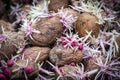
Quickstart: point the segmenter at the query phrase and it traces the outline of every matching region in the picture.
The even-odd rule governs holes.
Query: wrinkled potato
[[[82,58],[82,54],[80,50],[75,51],[75,49],[69,49],[71,48],[66,49],[68,48],[58,47],[54,47],[50,52],[49,57],[51,61],[51,62],[57,65],[61,65],[68,64],[72,62],[79,62]]]
[[[43,46],[47,46],[47,47],[54,44],[56,40],[56,38],[60,37],[61,36],[63,31],[63,27],[62,23],[61,23],[59,18],[55,16],[56,17],[49,18],[45,18],[37,22],[34,27],[35,29],[40,31],[40,33],[34,33],[30,36],[29,37],[30,42],[34,45]]]
[[[27,63],[27,60],[20,60],[16,61],[12,67],[10,69],[12,73],[10,74],[12,74],[11,79],[14,79],[12,80],[17,79],[25,79],[25,76],[24,71],[27,75],[28,79],[32,78],[36,76],[37,76],[38,72],[39,74],[39,69],[37,64],[31,61],[28,62],[28,65]],[[32,67],[31,73],[29,73],[29,74],[25,72],[24,68],[28,67],[28,66]],[[27,65],[27,66],[26,67],[26,63]],[[19,70],[16,70],[17,69]]]
[[[15,54],[19,48],[20,47],[25,45],[25,42],[24,35],[21,35],[16,32],[13,32],[10,31],[6,32],[6,34],[8,37],[5,42],[1,42],[0,45],[1,46],[0,49],[3,53],[4,51],[4,53],[8,58],[12,58],[10,57]]]
[[[93,80],[97,73],[98,73],[100,67],[93,62],[97,62],[96,61],[97,58],[94,59],[88,60],[84,60],[83,63],[85,63],[85,71],[87,72],[91,71],[95,69],[97,69],[98,71],[93,74],[90,76],[91,80]],[[100,57],[105,64],[105,58],[102,56],[98,57],[99,59]]]
[[[79,36],[83,37],[84,36],[88,33],[85,32],[87,31],[89,32],[92,31],[92,36],[93,36],[97,37],[99,33],[100,29],[100,26],[96,23],[98,20],[95,16],[88,13],[84,13],[80,14],[80,15],[77,21],[76,22],[76,31],[78,32]]]
[[[4,32],[11,31],[15,30],[13,29],[11,24],[2,20],[0,20],[0,33],[1,37],[0,46],[0,50],[2,54],[0,57],[0,59],[6,59],[11,57],[11,56],[16,50],[15,46],[13,44],[9,44],[9,41],[4,42],[3,40],[2,42],[3,35],[2,37],[3,31],[4,28]],[[2,30],[2,28],[3,28],[3,29]]]
[[[1,37],[0,46],[0,50],[4,55],[0,56],[0,59],[6,59],[6,58],[5,56],[9,57],[7,58],[12,58],[11,57],[17,50],[19,46],[25,42],[24,37],[24,35],[20,35],[16,32],[14,32],[14,30],[11,24],[7,22],[1,20],[0,23],[0,32],[1,34],[0,33]],[[3,36],[2,35],[5,35],[6,36],[5,41],[2,41]],[[6,33],[3,34],[2,25],[4,29],[4,31]]]
[[[47,59],[48,56],[50,51],[50,48],[46,47],[31,47],[26,49],[25,49],[22,54],[24,54],[25,58],[26,59],[27,59],[31,58],[33,62],[38,62],[36,63],[40,62],[45,61],[43,60]]]
[[[69,1],[67,0],[50,0],[49,6],[48,7],[49,11],[53,11],[57,12],[59,8],[60,10],[62,6],[63,7],[65,8],[68,7]]]

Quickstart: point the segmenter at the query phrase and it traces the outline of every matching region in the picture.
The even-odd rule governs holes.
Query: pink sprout
[[[33,68],[30,66],[28,66],[24,68],[25,72],[28,74],[29,74],[33,72]]]
[[[79,45],[78,49],[81,50],[83,50],[83,45]]]
[[[72,47],[76,46],[78,43],[74,41],[71,43],[71,45]]]
[[[96,47],[97,48],[98,46],[99,51],[100,49],[102,53],[105,57],[106,56],[106,52],[109,51],[111,51],[108,53],[112,56],[113,54],[115,56],[116,53],[114,52],[118,51],[118,45],[116,41],[116,36],[117,38],[120,34],[115,31],[112,32],[100,31],[100,33],[97,38],[92,38],[93,42],[92,41],[92,46]],[[106,50],[106,48],[107,48],[107,49]],[[116,50],[115,51],[115,49],[116,49]]]
[[[22,12],[16,14],[17,18],[16,16],[16,21],[14,22],[18,23],[22,21],[26,18],[27,13],[26,13],[22,11]]]
[[[9,60],[7,63],[8,68],[9,67],[12,67],[14,65],[14,61],[13,60]]]
[[[61,68],[58,68],[58,66],[54,66],[53,64],[48,61],[47,61],[53,68],[58,74],[59,75],[56,80],[59,80],[59,78],[64,76],[64,75]]]
[[[95,77],[95,79],[93,80],[98,80],[99,77],[101,80],[105,80],[106,75],[110,76],[108,77],[120,78],[120,75],[118,71],[120,70],[120,63],[119,58],[114,60],[111,60],[111,58],[109,54],[108,54],[106,58],[105,57],[105,61],[100,57],[96,59],[98,60],[94,63],[99,66],[100,70]]]
[[[6,35],[2,34],[0,34],[0,42],[2,42],[6,40],[7,39]]]
[[[15,7],[11,6],[12,11],[11,11],[10,15],[17,15],[18,13],[21,9],[20,7],[22,7],[18,4],[14,4],[17,5]]]
[[[101,55],[101,51],[95,49],[89,48],[88,49],[84,49],[83,52],[84,56],[83,59],[93,60],[97,58],[98,58],[99,55]]]
[[[29,36],[33,33],[39,33],[41,32],[37,30],[32,28],[32,26],[36,21],[36,19],[30,19],[32,20],[25,19],[24,20],[21,30],[22,31],[27,35],[25,36]]]
[[[69,66],[75,66],[77,65],[73,62],[69,64],[71,65]]]
[[[0,75],[0,80],[7,80],[5,75],[1,74]]]
[[[17,53],[21,53],[25,48],[25,45],[23,45],[19,47]]]
[[[66,27],[65,32],[67,28],[68,30],[72,30],[73,28],[72,29],[73,25],[73,24],[77,19],[77,18],[73,16],[74,15],[68,13],[68,11],[64,11],[63,7],[59,10],[58,11],[58,15],[60,16],[61,20],[60,20],[63,24],[65,27],[65,29]]]
[[[11,71],[6,67],[2,67],[2,72],[3,72],[5,76],[10,76],[11,75]]]
[[[69,33],[71,34],[66,33],[65,36],[63,36],[59,39],[57,41],[59,45],[59,43],[62,44],[63,47],[72,48],[73,50],[73,47],[78,46],[80,39],[79,41],[79,36],[77,34]]]
[[[52,11],[48,14],[48,18],[52,18],[52,17],[57,15],[58,14]]]

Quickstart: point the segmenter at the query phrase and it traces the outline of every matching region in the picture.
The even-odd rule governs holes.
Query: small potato
[[[47,47],[54,44],[56,40],[56,38],[57,38],[61,36],[63,31],[63,27],[62,23],[61,23],[59,18],[55,16],[51,18],[45,18],[37,22],[34,27],[35,29],[40,31],[40,33],[33,33],[30,37],[29,35],[29,39],[33,45],[43,46],[47,46]]]
[[[63,65],[68,64],[72,62],[79,62],[82,58],[82,54],[80,50],[75,51],[75,49],[69,49],[71,48],[66,49],[68,48],[58,47],[54,47],[50,52],[49,57],[51,61],[52,62],[57,65]]]
[[[14,30],[11,24],[7,22],[1,20],[0,23],[0,51],[1,51],[3,55],[0,56],[0,59],[5,59],[5,61],[7,57],[10,58],[11,58],[11,56],[15,53],[16,53],[17,50],[20,45],[21,47],[21,43],[22,44],[25,42],[24,37],[24,35],[20,35],[16,32],[14,32]],[[4,32],[3,30],[4,28]]]
[[[47,59],[48,56],[50,51],[50,48],[46,47],[31,47],[26,49],[25,49],[22,54],[24,54],[25,58],[26,59],[27,59],[31,58],[33,62],[38,62],[36,63],[40,62],[45,61],[43,60]]]
[[[53,11],[57,12],[59,8],[60,10],[62,6],[63,7],[65,8],[68,7],[69,1],[67,0],[50,0],[49,6],[48,7],[49,11]]]
[[[39,73],[39,68],[38,68],[38,65],[35,63],[34,62],[30,61],[27,63],[27,60],[19,60],[15,62],[14,65],[10,69],[12,73],[11,73],[12,74],[11,79],[16,80],[16,79],[25,79],[25,74],[24,73],[26,73],[27,76],[29,80],[29,79],[34,77],[37,76],[38,73]],[[27,64],[27,65],[26,65]]]
[[[11,58],[11,56],[15,54],[19,48],[20,47],[23,45],[25,45],[25,42],[24,35],[21,35],[16,32],[7,31],[6,34],[8,38],[6,38],[6,40],[2,42],[0,42],[0,47],[1,45],[0,50],[1,51],[9,58]],[[4,59],[5,55],[4,57],[1,59]],[[0,56],[0,58],[1,58],[1,57]]]
[[[85,32],[87,31],[89,32],[92,31],[92,36],[93,36],[97,37],[99,33],[100,29],[100,26],[96,23],[98,20],[95,16],[88,13],[84,13],[80,14],[80,15],[77,21],[76,22],[76,31],[78,32],[79,36],[83,37],[84,36],[88,33]]]

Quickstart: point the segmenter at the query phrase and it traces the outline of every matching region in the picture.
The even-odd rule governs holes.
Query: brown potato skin
[[[82,54],[80,50],[78,50],[76,51],[69,48],[68,49],[66,48],[60,47],[62,48],[54,47],[50,52],[49,57],[52,63],[53,63],[59,66],[59,65],[63,65],[68,64],[72,62],[79,62],[82,58]]]
[[[6,60],[7,58],[4,56],[5,54],[9,59],[10,57],[11,59],[11,55],[15,53],[17,51],[17,47],[16,49],[15,45],[9,43],[9,41],[5,41],[7,42],[2,42],[0,43],[1,45],[0,51],[1,51],[4,55],[1,55],[0,57],[0,61],[2,59]],[[2,31],[2,27],[1,26],[3,26],[5,32],[9,32],[13,33],[11,32],[14,31],[13,27],[11,26],[13,25],[8,22],[6,22],[2,20],[0,20],[0,33],[0,34],[4,33]],[[10,36],[9,33],[8,34],[8,36]],[[7,34],[8,33],[6,33],[6,34]]]
[[[63,30],[63,26],[61,22],[60,21],[59,17],[53,16],[55,17],[49,18],[45,18],[37,22],[34,28],[37,30],[38,30],[42,33],[38,34],[39,33],[33,33],[29,38],[29,39],[33,45],[41,46],[45,46],[48,47],[54,44],[56,40],[56,38],[60,37],[62,34]]]
[[[21,9],[21,11],[26,12],[24,13],[28,13],[30,11],[31,5],[27,4],[28,5],[24,5]]]
[[[68,5],[69,1],[67,0],[50,0],[50,4],[48,6],[49,11],[53,11],[58,12],[58,9],[61,9],[61,7],[65,7],[64,8],[68,7]]]
[[[100,26],[96,23],[98,20],[95,16],[88,13],[84,13],[80,14],[80,15],[77,21],[76,22],[76,32],[78,32],[79,36],[82,37],[86,35],[87,34],[86,31],[90,32],[91,31],[92,31],[92,35],[96,37],[98,36],[100,30]]]
[[[33,62],[34,62],[39,52],[40,52],[40,55],[37,61],[36,62],[36,63],[41,62],[47,59],[50,51],[50,48],[46,47],[29,47],[31,48],[26,48],[23,52],[22,54],[24,54],[26,59],[27,59],[31,58]]]

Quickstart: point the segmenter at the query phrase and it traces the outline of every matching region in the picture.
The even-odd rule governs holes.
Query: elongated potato
[[[120,36],[116,38],[116,40],[118,47],[118,51],[116,51],[117,58],[118,57],[120,57]]]

